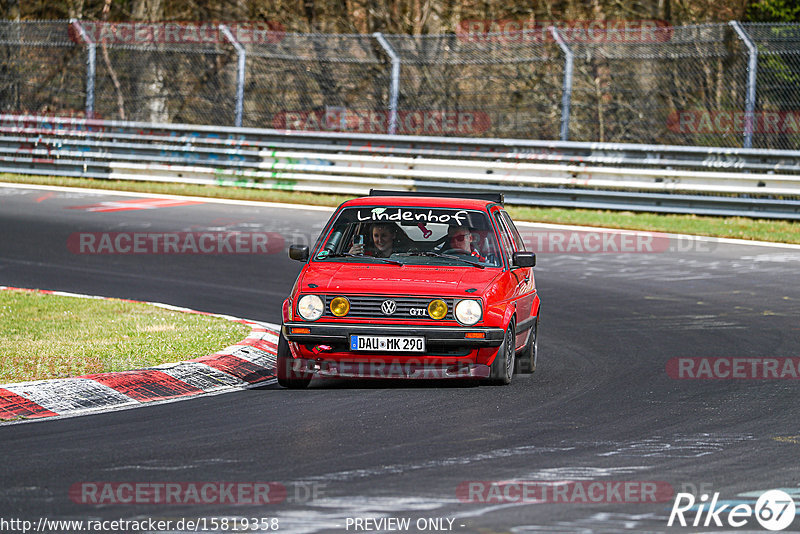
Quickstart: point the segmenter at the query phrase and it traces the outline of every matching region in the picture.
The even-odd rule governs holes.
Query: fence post
[[[729,23],[746,46],[749,54],[748,65],[748,74],[745,116],[745,128],[743,144],[743,148],[752,148],[752,142],[754,127],[756,96],[756,81],[758,58],[758,53],[757,48],[744,29],[738,21],[730,21]]]
[[[244,91],[246,56],[246,50],[233,35],[225,24],[221,24],[220,28],[226,39],[233,45],[237,52],[238,61],[237,78],[237,91],[235,109],[235,127],[242,127]]]
[[[560,138],[563,142],[568,140],[568,134],[571,101],[574,55],[570,48],[563,39],[555,26],[550,26],[549,28],[555,40],[565,55],[564,77],[563,81],[562,96],[561,124],[560,129]]]
[[[96,71],[96,43],[93,42],[77,19],[71,19],[70,22],[87,46],[87,64],[86,97],[85,109],[87,118],[94,118],[95,85]]]
[[[390,58],[392,63],[391,85],[390,92],[390,115],[389,120],[388,133],[392,135],[396,134],[397,122],[397,109],[399,89],[399,83],[400,59],[390,44],[379,31],[372,34]]]

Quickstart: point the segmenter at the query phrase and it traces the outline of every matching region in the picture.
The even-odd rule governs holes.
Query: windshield
[[[370,206],[349,208],[341,211],[331,227],[331,231],[314,257],[319,261],[331,261],[429,265],[472,265],[480,268],[501,266],[500,256],[494,232],[485,213],[478,211],[443,208],[427,208]]]

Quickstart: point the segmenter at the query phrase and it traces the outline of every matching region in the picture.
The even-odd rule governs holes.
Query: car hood
[[[392,294],[432,296],[437,295],[447,296],[464,294],[469,289],[476,289],[471,294],[475,296],[483,294],[485,290],[502,271],[495,268],[478,269],[473,267],[427,266],[418,266],[412,265],[400,266],[384,264],[327,264],[315,263],[312,268],[307,270],[300,281],[299,290],[304,293],[312,291],[323,293],[333,292],[347,294]]]

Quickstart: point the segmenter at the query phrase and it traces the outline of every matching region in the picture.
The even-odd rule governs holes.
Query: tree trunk
[[[144,104],[140,107],[145,115],[141,118],[148,122],[162,123],[169,122],[168,92],[166,83],[168,76],[167,70],[159,60],[158,53],[147,52],[145,56],[148,60],[142,68],[138,69],[139,75],[139,80],[131,80],[134,94]],[[164,9],[162,0],[134,0],[131,12],[131,20],[136,21],[149,22],[162,21],[164,14]]]

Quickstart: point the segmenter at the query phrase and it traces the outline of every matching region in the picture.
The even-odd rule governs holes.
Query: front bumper
[[[292,370],[301,374],[311,374],[323,378],[365,378],[388,379],[456,379],[485,378],[489,376],[491,370],[488,365],[473,363],[464,363],[448,365],[436,365],[428,364],[418,361],[381,361],[377,360],[365,361],[338,361],[319,359],[313,360],[302,358],[298,358],[291,361]]]
[[[502,328],[490,327],[470,327],[407,325],[382,325],[351,323],[322,323],[300,322],[286,322],[283,326],[283,335],[289,341],[306,345],[349,345],[349,335],[401,336],[425,336],[426,346],[429,350],[439,347],[461,347],[472,350],[480,348],[501,346],[505,333]],[[484,338],[464,338],[467,332],[484,334]],[[292,333],[293,328],[307,328],[310,333]]]

